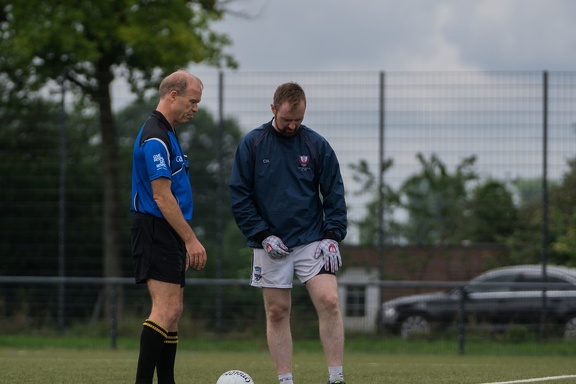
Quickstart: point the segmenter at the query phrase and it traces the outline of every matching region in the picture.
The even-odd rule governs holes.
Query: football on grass
[[[254,384],[253,379],[246,373],[242,371],[238,370],[229,370],[231,371],[224,372],[219,378],[216,384]]]

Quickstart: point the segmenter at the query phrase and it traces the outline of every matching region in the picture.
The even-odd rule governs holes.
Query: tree
[[[542,250],[542,180],[540,179],[518,179],[514,183],[518,196],[518,216],[517,225],[514,231],[506,240],[506,244],[510,252],[511,263],[537,263],[541,262]],[[548,184],[552,186],[553,182]]]
[[[117,128],[112,113],[110,85],[118,73],[126,75],[134,92],[140,94],[151,86],[156,86],[161,76],[194,61],[219,66],[236,66],[234,59],[222,52],[230,43],[227,36],[210,31],[210,25],[224,16],[223,2],[217,0],[175,1],[97,0],[48,2],[39,0],[28,0],[4,4],[0,11],[0,74],[8,78],[7,87],[25,93],[37,90],[63,75],[79,95],[86,98],[86,102],[95,105],[98,112],[101,140],[101,176],[103,184],[103,276],[121,276],[119,244],[124,241],[119,239],[121,216],[119,188]]]
[[[360,188],[353,193],[356,195],[367,195],[372,196],[366,207],[367,213],[364,218],[355,223],[358,227],[360,244],[364,245],[377,246],[381,235],[383,244],[391,244],[399,241],[398,224],[394,218],[394,211],[398,204],[398,195],[388,184],[379,185],[376,175],[371,171],[367,162],[361,159],[355,164],[349,164],[349,168],[353,170],[353,179],[360,184]],[[390,159],[382,162],[381,168],[383,173],[392,167],[393,163]],[[382,230],[379,226],[383,226]]]
[[[576,209],[576,157],[567,161],[568,169],[564,174],[561,180],[551,180],[548,184],[548,216],[546,244],[543,244],[543,232],[542,179],[531,179],[519,180],[515,182],[519,194],[518,215],[517,225],[514,231],[507,239],[507,244],[510,250],[512,261],[518,263],[541,263],[545,251],[547,263],[572,266],[576,266]]]
[[[402,233],[408,243],[420,245],[457,244],[464,240],[459,229],[465,221],[464,213],[467,200],[467,183],[478,178],[473,168],[476,158],[471,156],[462,160],[453,174],[449,173],[444,163],[433,153],[428,161],[420,152],[417,157],[422,167],[421,172],[410,177],[404,182],[399,191],[401,204],[408,214],[408,220],[402,227]]]
[[[58,252],[59,228],[58,224],[60,181],[59,177],[60,165],[59,157],[62,122],[61,107],[58,103],[27,94],[23,98],[12,92],[2,92],[0,108],[0,119],[4,122],[0,134],[0,209],[3,213],[0,217],[0,254],[4,255],[1,274],[15,276],[26,275],[57,276],[59,271]],[[100,228],[101,196],[101,180],[93,176],[98,165],[98,148],[90,143],[90,139],[99,132],[93,117],[74,111],[66,117],[68,148],[67,153],[68,173],[66,183],[66,248],[65,273],[74,276],[97,276],[102,266],[102,260],[96,256],[101,254],[101,232],[94,229]],[[31,313],[57,313],[57,287],[50,285],[37,290],[21,284],[4,284],[0,290],[0,295],[5,303],[5,315],[11,316],[25,308],[30,308]],[[92,284],[74,287],[75,294],[66,298],[66,318],[90,314],[91,308],[85,304],[98,294]],[[25,319],[33,325],[51,326],[51,316],[30,316]],[[6,300],[17,296],[18,300]]]
[[[421,153],[416,156],[422,166],[422,171],[408,177],[397,192],[385,184],[382,189],[384,199],[383,220],[378,217],[380,211],[378,187],[376,177],[364,160],[348,166],[354,171],[353,178],[361,186],[355,195],[368,194],[374,196],[367,204],[367,214],[357,223],[360,233],[360,244],[365,245],[377,245],[380,228],[383,223],[384,244],[405,243],[418,245],[459,244],[463,242],[513,244],[510,240],[522,227],[518,209],[515,204],[513,195],[505,183],[490,178],[472,188],[470,183],[478,178],[473,168],[476,160],[475,156],[470,156],[457,165],[455,172],[451,174],[443,162],[434,154],[427,160]],[[392,159],[383,163],[384,172],[392,166]],[[519,188],[520,192],[533,194],[525,188]],[[400,220],[404,215],[406,220]]]
[[[463,228],[463,232],[464,239],[474,243],[501,243],[513,233],[517,225],[518,213],[513,200],[513,196],[504,183],[492,179],[488,179],[473,190],[466,209],[466,222]]]
[[[553,235],[551,240],[552,260],[557,263],[576,266],[576,158],[568,159],[568,169],[564,174],[561,183],[552,185],[550,193],[550,205],[551,231]]]
[[[57,104],[44,102],[40,99],[28,98],[24,100],[5,94],[0,109],[0,118],[4,123],[0,132],[0,182],[1,188],[0,208],[3,212],[0,218],[0,250],[4,256],[2,274],[29,274],[30,265],[39,265],[48,270],[38,270],[37,274],[57,272],[48,266],[56,265],[55,259],[46,258],[51,261],[46,265],[35,255],[57,255],[57,227],[56,222],[58,209],[58,136],[59,108]]]

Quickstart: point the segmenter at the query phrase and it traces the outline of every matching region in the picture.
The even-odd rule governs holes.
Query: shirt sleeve
[[[144,157],[149,178],[150,181],[163,177],[171,179],[171,173],[169,153],[165,143],[160,139],[156,138],[152,138],[147,140],[143,143],[141,148]]]
[[[261,241],[260,237],[268,231],[269,227],[259,214],[254,201],[254,166],[250,146],[247,140],[242,140],[237,149],[231,174],[229,185],[231,208],[237,224],[240,230],[244,235],[252,246],[258,246]]]
[[[321,173],[319,179],[320,185],[320,189],[323,199],[323,209],[325,217],[324,228],[325,238],[331,238],[340,242],[346,237],[347,231],[347,207],[346,207],[344,186],[337,155],[326,141],[324,149],[324,155],[322,159]]]

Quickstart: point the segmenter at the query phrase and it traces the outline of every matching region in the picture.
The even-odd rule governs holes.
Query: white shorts
[[[276,260],[271,258],[264,249],[253,249],[252,273],[250,280],[251,285],[257,287],[280,288],[292,288],[295,273],[300,282],[304,283],[319,273],[322,269],[324,265],[323,257],[314,258],[314,253],[320,241],[318,241],[305,245],[294,247],[292,252],[287,256]]]

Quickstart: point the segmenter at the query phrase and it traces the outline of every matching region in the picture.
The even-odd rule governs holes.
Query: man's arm
[[[229,183],[229,188],[231,208],[238,227],[248,240],[259,244],[270,234],[268,225],[259,214],[254,201],[254,172],[255,164],[253,163],[250,144],[243,140],[239,145],[236,152]]]
[[[173,228],[179,235],[185,243],[187,253],[186,262],[186,270],[189,266],[195,269],[200,270],[205,267],[207,257],[205,249],[197,238],[193,230],[183,216],[177,201],[171,191],[171,180],[167,178],[162,177],[151,181],[154,200],[158,206],[164,217]]]
[[[320,177],[320,188],[323,199],[323,206],[325,218],[325,238],[332,239],[340,242],[346,237],[347,231],[347,207],[346,207],[344,186],[338,161],[335,154],[327,143],[328,156],[325,157],[322,171]]]

